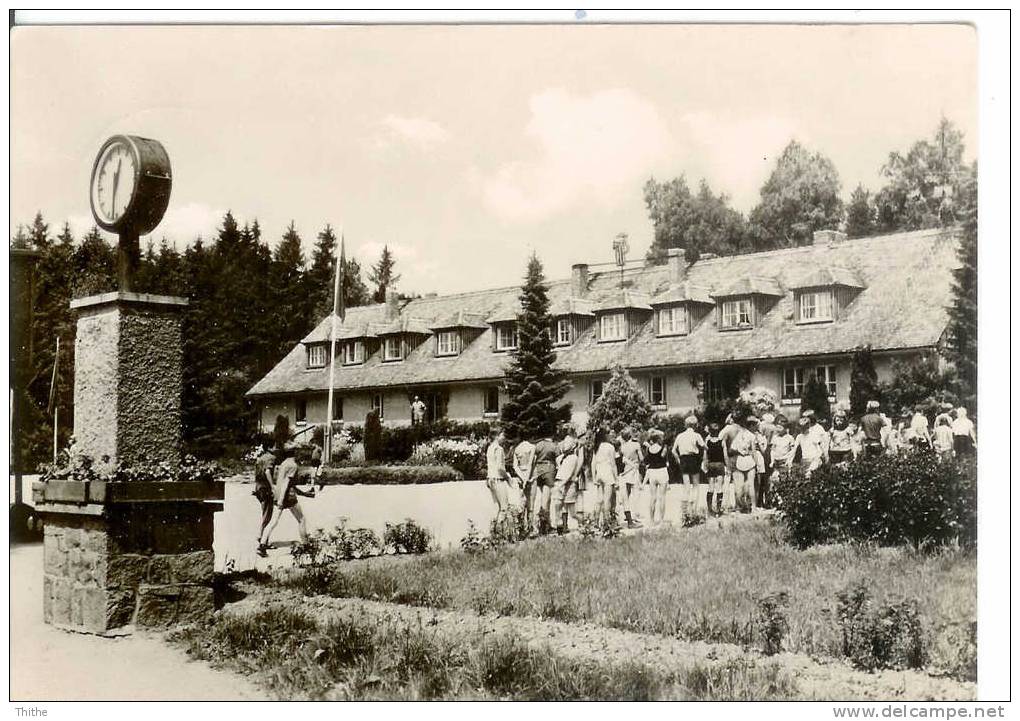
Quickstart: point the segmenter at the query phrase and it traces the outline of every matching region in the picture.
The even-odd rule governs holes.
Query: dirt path
[[[567,657],[613,662],[642,661],[667,671],[683,669],[698,664],[721,664],[738,658],[753,659],[762,665],[777,664],[795,678],[801,698],[821,700],[973,700],[976,695],[976,685],[931,676],[912,671],[888,671],[872,674],[856,671],[840,663],[818,661],[802,654],[782,654],[768,658],[735,645],[680,641],[669,637],[635,633],[587,624],[571,624],[533,618],[480,615],[469,612],[421,608],[357,599],[340,599],[321,596],[304,597],[293,591],[251,586],[244,588],[249,595],[243,600],[226,608],[225,612],[232,615],[250,614],[276,604],[302,608],[316,615],[321,621],[342,618],[423,626],[449,637],[483,634],[516,634],[531,645],[548,648]]]
[[[10,699],[18,701],[57,701],[132,700],[161,701],[266,700],[268,696],[247,679],[228,672],[215,670],[205,663],[192,661],[182,652],[164,643],[159,635],[137,633],[127,637],[107,638],[62,631],[45,624],[42,619],[42,545],[11,546]]]

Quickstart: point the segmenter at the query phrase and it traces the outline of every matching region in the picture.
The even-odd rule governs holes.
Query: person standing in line
[[[738,430],[733,437],[732,443],[728,444],[733,464],[732,471],[736,497],[739,505],[739,499],[746,494],[750,497],[751,511],[756,510],[757,506],[754,489],[755,485],[755,474],[757,465],[755,455],[757,448],[757,440],[755,435],[748,426],[752,425],[749,421],[741,417],[737,419]]]
[[[595,439],[595,451],[592,464],[595,489],[599,493],[600,501],[599,511],[603,522],[608,522],[611,516],[615,515],[614,504],[614,493],[617,483],[616,449],[610,438],[609,430],[600,427],[596,432]]]
[[[261,508],[261,520],[258,535],[256,541],[257,546],[261,545],[262,534],[272,518],[274,505],[274,476],[277,463],[277,458],[274,453],[267,449],[255,460],[254,481],[255,486],[253,494],[260,504]]]
[[[689,415],[684,420],[684,430],[675,437],[672,449],[673,455],[681,474],[682,483],[680,491],[681,519],[685,518],[694,513],[701,481],[701,470],[704,456],[705,442],[702,436],[696,430],[698,419],[693,415]]]
[[[668,464],[668,451],[663,442],[664,436],[661,430],[652,429],[649,434],[649,439],[645,447],[645,459],[647,466],[644,481],[648,488],[649,500],[649,521],[653,526],[657,526],[664,522],[666,494],[669,482]]]
[[[549,515],[550,511],[551,492],[555,481],[558,450],[557,444],[552,440],[552,434],[550,433],[536,444],[531,477],[536,485],[535,491],[537,506],[532,534],[533,536],[543,532],[547,532],[553,522]],[[544,515],[546,527],[542,529],[541,520]]]
[[[833,464],[838,464],[851,460],[852,456],[852,439],[848,426],[846,416],[842,414],[837,414],[833,420],[833,426],[829,433],[829,458]]]
[[[576,519],[584,515],[584,494],[587,488],[587,476],[589,464],[586,449],[587,433],[583,431],[576,438],[574,453],[577,458],[572,487],[573,493],[568,493],[564,501],[568,516]]]
[[[859,458],[863,452],[863,433],[860,428],[859,422],[855,419],[848,419],[847,431],[850,438],[851,446],[851,457],[855,459]]]
[[[576,452],[576,440],[569,434],[561,441],[554,486],[551,491],[550,512],[550,522],[555,523],[559,534],[564,536],[568,531],[568,498],[572,507],[576,501],[576,479],[579,459]]]
[[[954,450],[956,457],[968,457],[974,455],[976,448],[976,438],[975,425],[968,417],[968,413],[966,407],[960,406],[956,411],[956,418],[952,421],[951,428],[953,434]]]
[[[953,457],[954,445],[954,439],[950,421],[947,415],[941,415],[937,418],[934,430],[933,448],[942,460],[948,460]]]
[[[776,416],[772,413],[764,413],[759,424],[759,441],[764,463],[764,468],[758,479],[759,495],[759,507],[767,507],[769,492],[770,481],[772,474],[773,463],[771,455],[771,440],[776,431]]]
[[[497,507],[496,521],[500,522],[505,519],[509,503],[508,472],[507,474],[503,432],[493,427],[490,431],[490,442],[486,450],[487,470],[487,486]]]
[[[928,419],[924,412],[924,408],[923,404],[917,404],[914,409],[914,413],[910,421],[910,425],[912,432],[912,442],[915,448],[928,447],[932,447],[932,441]]]
[[[632,496],[636,488],[640,486],[641,480],[640,466],[642,462],[641,444],[634,437],[633,431],[629,428],[624,428],[621,432],[621,441],[620,452],[623,463],[623,469],[618,478],[618,489],[621,494],[621,504],[624,510],[625,521],[628,528],[634,528],[639,525],[634,519],[632,511]]]
[[[770,449],[773,465],[773,483],[778,478],[779,474],[792,465],[795,451],[795,439],[788,431],[788,422],[784,415],[778,417],[776,430],[773,434],[770,444]]]
[[[863,435],[863,452],[866,457],[877,457],[882,455],[885,444],[883,436],[885,425],[885,421],[879,412],[880,406],[878,400],[868,400],[866,406],[866,413],[861,418],[860,424]]]
[[[708,425],[708,434],[705,440],[705,459],[703,466],[708,482],[710,497],[714,492],[715,502],[715,515],[722,516],[726,481],[726,460],[728,456],[728,450],[726,442],[720,435],[720,426],[716,421]],[[709,505],[709,514],[713,511],[711,502]]]
[[[257,551],[258,555],[266,557],[269,541],[282,516],[283,510],[289,510],[297,521],[301,540],[306,541],[308,537],[305,517],[297,496],[312,498],[316,496],[314,488],[310,491],[303,491],[297,487],[299,482],[298,475],[299,468],[295,457],[296,445],[292,443],[286,443],[282,451],[284,458],[277,468],[274,489],[274,508],[272,518],[264,530]]]
[[[800,431],[794,443],[794,451],[790,457],[789,465],[791,466],[799,451],[802,465],[805,475],[809,476],[822,465],[825,459],[825,448],[821,438],[817,433],[812,432],[813,424],[811,417],[805,415],[799,419]]]
[[[512,454],[512,465],[522,496],[522,502],[525,509],[526,517],[533,526],[537,524],[535,516],[537,512],[535,507],[536,501],[536,488],[532,474],[534,459],[535,445],[526,438],[521,438],[519,443],[515,447]]]

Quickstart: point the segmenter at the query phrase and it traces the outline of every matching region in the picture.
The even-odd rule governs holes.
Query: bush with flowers
[[[444,465],[449,466],[459,471],[467,478],[483,478],[485,474],[485,452],[483,446],[473,441],[464,439],[446,439],[440,438],[416,444],[407,463],[415,465]]]
[[[43,466],[41,481],[57,480],[86,482],[91,481],[115,482],[120,483],[182,481],[211,482],[224,475],[222,468],[214,462],[201,461],[190,454],[183,456],[181,462],[176,464],[166,460],[156,460],[145,457],[141,462],[128,466],[113,462],[105,455],[98,460],[80,450],[72,436],[68,446],[59,454],[57,463]]]

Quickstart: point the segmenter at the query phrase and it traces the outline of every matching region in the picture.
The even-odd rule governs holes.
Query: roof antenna
[[[616,265],[620,268],[620,287],[623,288],[623,276],[624,266],[626,262],[626,255],[629,250],[628,235],[623,232],[617,234],[612,244],[615,256]]]

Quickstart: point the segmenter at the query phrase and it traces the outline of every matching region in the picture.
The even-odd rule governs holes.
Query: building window
[[[682,334],[687,332],[687,315],[686,308],[681,305],[658,309],[658,335],[662,336]]]
[[[307,401],[303,398],[298,398],[295,403],[295,416],[296,422],[305,422],[307,415]]]
[[[626,320],[624,312],[616,312],[602,315],[600,319],[600,341],[611,341],[622,340],[626,338]]]
[[[343,398],[334,395],[333,399],[332,416],[332,420],[337,421],[343,421]]]
[[[809,322],[830,321],[834,320],[833,309],[833,297],[831,291],[817,291],[813,292],[804,292],[799,295],[799,322]]]
[[[702,394],[704,403],[720,402],[737,398],[739,396],[741,387],[744,382],[744,373],[739,369],[729,368],[731,369],[721,369],[704,374],[702,378]]]
[[[515,324],[505,323],[496,326],[496,350],[501,351],[516,349],[518,343],[517,330]]]
[[[789,367],[784,369],[783,376],[783,400],[789,402],[799,402],[805,385],[809,377],[813,372],[819,380],[825,384],[830,401],[835,401],[837,389],[836,378],[836,369],[834,364],[814,367]]]
[[[556,333],[555,340],[557,345],[569,345],[571,342],[571,322],[569,318],[559,318],[556,323]]]
[[[440,331],[437,335],[437,355],[442,356],[450,356],[459,354],[459,336],[457,331],[453,330]]]
[[[499,386],[491,386],[485,389],[483,405],[483,415],[490,416],[498,415],[500,410],[499,403]]]
[[[604,380],[592,380],[589,384],[589,405],[593,405],[603,393],[604,387]]]
[[[737,328],[751,325],[751,303],[750,299],[741,299],[724,301],[722,307],[722,328]]]
[[[372,394],[371,404],[372,410],[377,412],[380,421],[384,416],[384,401],[383,394],[379,393]]]
[[[399,336],[386,336],[383,344],[384,352],[384,361],[393,361],[402,359],[401,339]]]
[[[322,345],[314,345],[308,347],[307,363],[309,368],[323,368],[326,364],[326,346]]]
[[[666,387],[665,378],[661,376],[654,376],[649,378],[649,401],[652,406],[667,406],[666,391]]]
[[[365,345],[363,341],[351,341],[343,344],[342,349],[342,363],[345,365],[359,364],[364,362]]]

